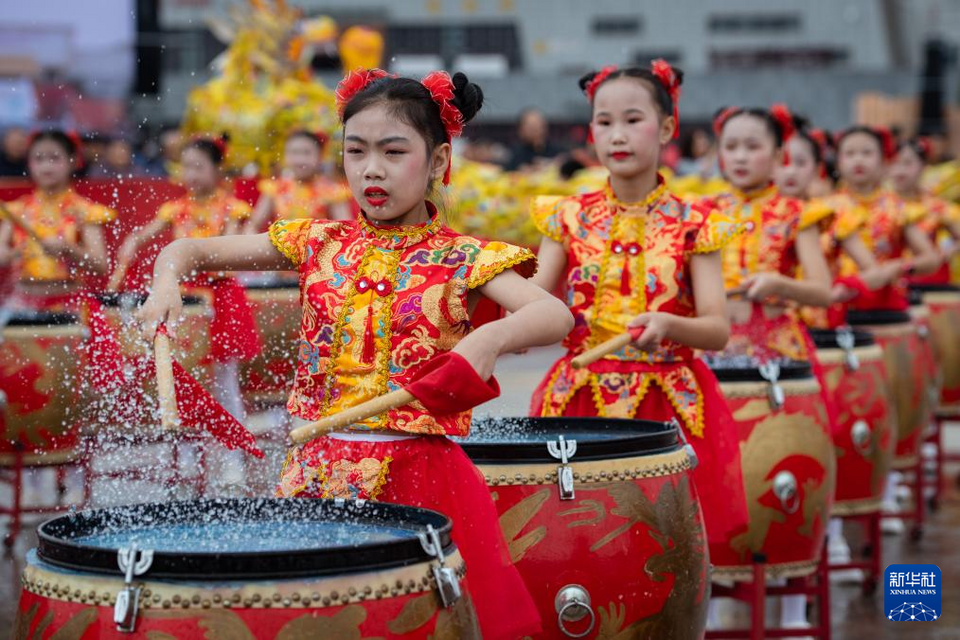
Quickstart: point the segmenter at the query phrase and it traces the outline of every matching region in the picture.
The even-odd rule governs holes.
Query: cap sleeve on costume
[[[802,209],[798,226],[798,230],[802,231],[815,225],[824,226],[828,224],[835,214],[835,210],[826,203],[822,201],[815,200],[807,204]]]
[[[902,216],[904,226],[917,224],[923,221],[930,213],[925,203],[915,203],[917,204],[910,203],[903,205]]]
[[[252,213],[252,209],[247,202],[236,198],[232,198],[229,205],[228,215],[229,219],[233,220],[242,221],[248,219]]]
[[[528,249],[497,241],[493,241],[483,245],[474,260],[467,278],[467,286],[472,289],[482,286],[507,269],[512,268],[524,277],[530,277],[536,269],[536,259],[533,253]]]
[[[530,214],[537,229],[544,235],[557,242],[563,242],[568,233],[562,218],[563,203],[567,198],[563,196],[537,196],[531,201]]]
[[[699,230],[694,241],[693,252],[697,254],[711,253],[720,250],[728,244],[743,231],[742,225],[738,224],[733,218],[717,210],[713,210],[708,213]]]
[[[868,213],[863,207],[856,206],[837,213],[837,217],[833,232],[835,239],[842,242],[860,230],[866,222]]]
[[[291,220],[280,220],[271,224],[268,231],[270,240],[280,253],[287,257],[294,265],[299,267],[306,260],[306,251],[310,228],[313,222],[311,219],[295,219]]]
[[[262,179],[258,181],[257,186],[258,191],[261,197],[265,196],[272,197],[276,195],[278,189],[276,180],[272,178]]]
[[[165,222],[172,222],[176,217],[179,206],[178,202],[174,201],[169,201],[162,204],[159,209],[157,214],[157,218]]]

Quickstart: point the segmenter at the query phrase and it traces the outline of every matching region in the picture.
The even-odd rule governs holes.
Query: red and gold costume
[[[487,242],[459,234],[442,225],[434,207],[427,203],[433,218],[424,225],[374,228],[362,215],[356,222],[305,220],[277,221],[268,230],[274,245],[298,268],[303,309],[297,369],[287,409],[305,421],[327,416],[406,385],[427,361],[452,349],[470,330],[467,295],[505,270],[515,267],[528,276],[536,262],[531,251],[499,242]],[[462,450],[444,435],[468,435],[470,411],[433,416],[417,401],[351,427],[352,434],[321,437],[290,450],[275,494],[282,497],[358,498],[396,502],[439,510],[454,519],[455,538],[471,572],[471,585],[485,637],[519,637],[536,629],[536,610],[509,558],[497,524],[497,515],[484,481]]]
[[[81,232],[84,225],[103,225],[112,221],[117,216],[113,210],[84,198],[69,188],[51,197],[38,189],[9,204],[10,210],[33,229],[41,239],[59,239],[79,245],[82,239]],[[23,251],[20,273],[21,280],[33,282],[65,281],[78,279],[69,266],[45,253],[37,243],[28,238],[17,228],[14,234],[15,245],[22,243]]]
[[[688,317],[696,316],[689,262],[694,254],[717,252],[737,235],[737,225],[720,213],[684,202],[667,191],[662,180],[644,202],[624,203],[616,199],[611,188],[573,197],[537,197],[532,204],[533,221],[544,235],[566,246],[566,301],[575,318],[575,326],[563,343],[569,352],[552,367],[534,394],[530,413],[545,416],[599,416],[664,420],[676,419],[688,435],[702,462],[695,473],[711,538],[746,523],[744,500],[735,498],[741,488],[739,459],[729,430],[733,428],[715,378],[689,347],[668,340],[648,354],[631,345],[583,369],[574,369],[570,362],[576,355],[626,331],[627,323],[642,312],[662,312]]]
[[[188,286],[210,288],[212,292],[214,312],[210,330],[211,336],[211,355],[216,362],[253,359],[260,351],[261,345],[252,308],[247,299],[242,285],[233,277],[212,277],[208,275],[201,275],[187,283]],[[251,208],[247,203],[232,196],[225,189],[219,189],[207,198],[196,199],[188,195],[166,202],[159,209],[157,218],[170,224],[175,238],[207,238],[222,235],[227,231],[229,222],[241,223],[251,215]]]
[[[728,291],[738,288],[750,277],[763,273],[776,273],[796,279],[800,266],[796,245],[797,235],[805,229],[823,222],[830,212],[806,209],[802,201],[781,195],[772,184],[764,189],[749,193],[737,191],[706,198],[701,201],[704,206],[718,210],[742,225],[744,233],[723,249],[723,271],[725,287]],[[813,349],[800,320],[792,310],[786,309],[776,317],[766,317],[761,305],[755,305],[753,317],[747,324],[731,326],[731,338],[727,351],[734,353],[755,353],[759,355],[771,352],[797,360],[808,360]]]
[[[960,224],[960,206],[947,200],[928,194],[924,194],[918,199],[905,201],[908,220],[918,220],[917,225],[929,238],[935,246],[939,245],[943,232],[952,236],[952,230]],[[939,269],[931,275],[911,277],[911,283],[922,284],[951,284],[950,262],[946,259]]]
[[[307,184],[291,178],[275,178],[258,181],[258,189],[262,197],[270,197],[273,202],[273,216],[275,220],[283,220],[307,218],[324,220],[330,218],[330,209],[332,205],[350,202],[351,196],[348,186],[319,175]]]

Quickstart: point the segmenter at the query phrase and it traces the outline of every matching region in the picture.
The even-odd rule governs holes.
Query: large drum
[[[532,594],[544,621],[543,638],[564,638],[566,633],[593,638],[698,638],[704,629],[709,586],[706,540],[697,495],[690,475],[691,459],[679,441],[676,425],[649,421],[594,418],[508,418],[475,422],[472,435],[462,446],[483,473],[495,501],[510,554]]]
[[[15,450],[23,453],[23,463],[31,466],[60,463],[74,459],[78,442],[77,426],[84,420],[84,398],[89,393],[82,379],[83,346],[89,332],[73,314],[23,310],[11,312],[0,337],[0,400],[5,430],[0,441],[0,465],[12,464]]]
[[[178,327],[176,339],[171,341],[172,355],[178,362],[203,384],[209,385],[210,345],[209,331],[212,315],[212,306],[206,296],[186,295],[183,299],[183,309]],[[99,297],[104,313],[119,342],[123,355],[129,357],[140,357],[152,353],[152,346],[144,339],[135,325],[134,315],[146,299],[146,294],[126,292],[115,294],[105,294]]]
[[[736,580],[752,580],[751,562],[754,554],[765,556],[768,576],[773,577],[794,577],[808,575],[815,571],[823,546],[835,488],[836,462],[826,409],[821,400],[820,387],[808,363],[789,361],[771,361],[761,366],[747,366],[743,363],[714,359],[709,363],[720,383],[721,389],[737,425],[749,518],[748,530],[730,535],[725,543],[710,545],[710,556],[714,566],[714,576]]]
[[[307,638],[480,638],[477,622],[466,583],[464,564],[450,537],[451,525],[446,516],[428,510],[359,501],[258,499],[198,501],[140,505],[85,512],[48,521],[38,529],[39,547],[28,554],[16,624],[21,637],[130,638],[121,628],[146,638],[257,638],[284,640]]]
[[[251,305],[263,345],[261,353],[251,360],[240,364],[240,383],[245,401],[252,405],[268,405],[285,404],[293,381],[298,355],[298,340],[301,318],[301,307],[299,297],[299,283],[295,280],[272,283],[247,284],[247,297]]]
[[[919,461],[919,448],[932,413],[930,389],[934,388],[934,382],[929,362],[924,355],[926,349],[923,344],[923,338],[908,312],[892,310],[851,311],[847,312],[849,325],[871,332],[884,351],[884,361],[891,389],[897,427],[897,444],[895,449],[894,468],[912,468]]]
[[[883,351],[871,334],[846,328],[838,330],[811,330],[811,336],[817,348],[817,357],[824,370],[824,381],[837,413],[837,423],[833,437],[837,458],[837,481],[834,496],[833,513],[841,516],[874,512],[879,509],[887,476],[891,468],[896,440],[895,414],[890,399],[892,395],[883,358]]]
[[[924,302],[930,311],[929,325],[931,330],[931,341],[939,365],[941,377],[941,388],[938,405],[938,412],[949,415],[960,416],[960,288],[950,285],[912,285],[913,289],[922,293]]]

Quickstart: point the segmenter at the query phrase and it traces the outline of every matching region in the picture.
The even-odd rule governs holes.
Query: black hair
[[[693,145],[697,134],[703,134],[712,142],[714,138],[713,133],[708,127],[700,126],[694,126],[687,130],[681,135],[680,142],[680,152],[682,157],[687,158],[693,158]]]
[[[183,147],[183,151],[190,149],[198,150],[207,156],[215,166],[221,166],[225,158],[225,151],[226,145],[229,141],[229,135],[224,133],[217,139],[207,136],[202,136],[193,138]]]
[[[872,127],[864,125],[856,125],[845,130],[837,134],[835,138],[835,144],[838,150],[844,140],[851,135],[859,133],[867,134],[876,141],[882,157],[886,157],[886,143],[883,136],[880,131]]]
[[[285,140],[285,143],[298,138],[302,138],[310,141],[317,145],[321,151],[324,149],[328,141],[326,136],[319,132],[315,132],[304,129],[296,129],[288,134]]]
[[[825,160],[824,155],[824,150],[812,133],[812,128],[809,120],[803,116],[794,114],[793,118],[793,122],[796,135],[808,144],[811,149],[815,165],[819,165]]]
[[[625,77],[641,80],[652,89],[652,94],[655,103],[662,117],[672,116],[674,112],[674,102],[667,89],[656,75],[649,68],[629,67],[627,68],[617,69],[603,79],[596,89],[613,80]],[[584,94],[599,72],[593,71],[581,77],[577,83]],[[678,86],[682,84],[684,74],[682,70],[675,67],[671,67],[676,77]]]
[[[441,118],[440,109],[425,86],[416,79],[386,76],[375,80],[352,97],[345,107],[341,118],[344,126],[351,117],[369,107],[382,102],[388,103],[390,109],[398,118],[418,131],[427,143],[428,154],[439,145],[449,141]],[[453,75],[454,96],[450,103],[460,112],[464,123],[469,122],[482,107],[484,95],[480,87],[470,82],[465,74],[458,72]]]
[[[757,107],[723,107],[715,112],[713,119],[718,137],[725,125],[734,118],[741,115],[746,115],[759,119],[764,123],[765,127],[774,139],[775,145],[778,149],[783,146],[786,134],[783,124],[776,119],[768,109]]]
[[[930,146],[928,140],[921,137],[917,136],[912,138],[904,140],[899,143],[897,148],[898,152],[907,149],[911,150],[920,159],[923,164],[928,164],[930,157]]]
[[[58,129],[48,129],[35,134],[31,138],[29,144],[28,151],[41,141],[48,140],[58,144],[66,153],[69,157],[76,157],[80,151],[76,140],[63,131]]]

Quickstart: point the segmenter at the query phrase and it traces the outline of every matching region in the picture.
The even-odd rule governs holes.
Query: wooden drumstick
[[[592,348],[577,356],[571,360],[571,366],[575,369],[581,369],[624,347],[638,339],[644,330],[643,326],[631,328],[626,332],[608,340]]]
[[[118,291],[124,280],[129,266],[127,262],[120,262],[112,273],[107,286],[107,291],[112,293]]]
[[[156,373],[161,420],[161,426],[166,430],[176,429],[179,425],[179,419],[176,396],[173,379],[171,351],[168,336],[162,327],[157,333],[154,339],[154,345]]]
[[[12,212],[4,205],[0,203],[0,211],[6,219],[10,221],[13,226],[19,229],[27,235],[32,240],[42,246],[42,240],[33,228],[33,227]]]
[[[407,389],[399,389],[346,409],[336,414],[321,419],[293,430],[290,434],[291,440],[297,444],[302,444],[326,434],[410,403],[416,398]]]

